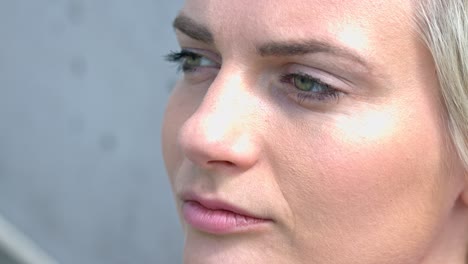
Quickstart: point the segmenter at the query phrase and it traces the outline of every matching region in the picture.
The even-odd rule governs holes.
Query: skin
[[[195,50],[222,66],[218,67],[201,67],[182,75],[169,101],[163,126],[163,155],[179,211],[182,206],[181,192],[191,190],[222,199],[274,220],[265,228],[237,234],[219,235],[208,234],[187,225],[182,217],[186,238],[183,263],[197,264],[222,263],[361,263],[398,264],[464,263],[468,235],[467,188],[466,175],[448,140],[445,117],[431,55],[419,40],[412,24],[416,3],[412,1],[307,0],[274,1],[266,0],[246,1],[188,0],[180,13],[210,30],[214,43],[197,40],[176,29],[180,47]],[[327,52],[310,53],[292,56],[260,56],[257,47],[270,42],[305,42],[319,40],[347,50],[360,57],[361,64],[349,57]],[[338,99],[322,100],[299,100],[296,96],[298,89],[293,85],[279,82],[281,74],[298,71],[313,74],[342,92]]]

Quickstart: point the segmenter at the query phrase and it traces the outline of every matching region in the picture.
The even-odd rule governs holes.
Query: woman
[[[246,1],[188,0],[174,23],[181,51],[169,55],[167,59],[179,63],[183,76],[176,86],[168,105],[163,128],[163,154],[186,235],[184,263],[297,263],[464,264],[468,241],[468,15],[468,0],[416,0],[340,1],[336,0]]]

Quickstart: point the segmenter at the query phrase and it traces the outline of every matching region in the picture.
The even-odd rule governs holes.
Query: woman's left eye
[[[294,93],[297,99],[303,104],[306,100],[325,101],[332,100],[337,100],[342,94],[342,92],[323,82],[319,79],[303,73],[292,73],[290,74],[286,74],[281,77],[281,81],[282,83],[290,85],[294,87],[296,91]]]
[[[176,63],[179,65],[179,69],[185,73],[193,72],[202,67],[219,68],[219,64],[215,62],[200,54],[187,50],[183,50],[179,52],[173,52],[166,56],[167,61]]]

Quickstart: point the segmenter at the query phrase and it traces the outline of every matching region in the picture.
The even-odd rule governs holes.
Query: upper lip
[[[182,200],[185,202],[190,202],[188,201],[196,202],[209,209],[214,210],[223,210],[232,212],[243,216],[260,219],[269,220],[268,218],[263,217],[259,215],[225,201],[215,198],[202,197],[201,195],[196,194],[192,192],[187,192],[182,195]]]

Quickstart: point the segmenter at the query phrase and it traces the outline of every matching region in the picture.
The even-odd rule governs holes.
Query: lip
[[[187,224],[200,231],[212,234],[225,234],[245,232],[258,230],[263,228],[268,224],[272,222],[272,220],[256,215],[234,205],[218,199],[208,199],[192,194],[183,195],[182,214]]]

